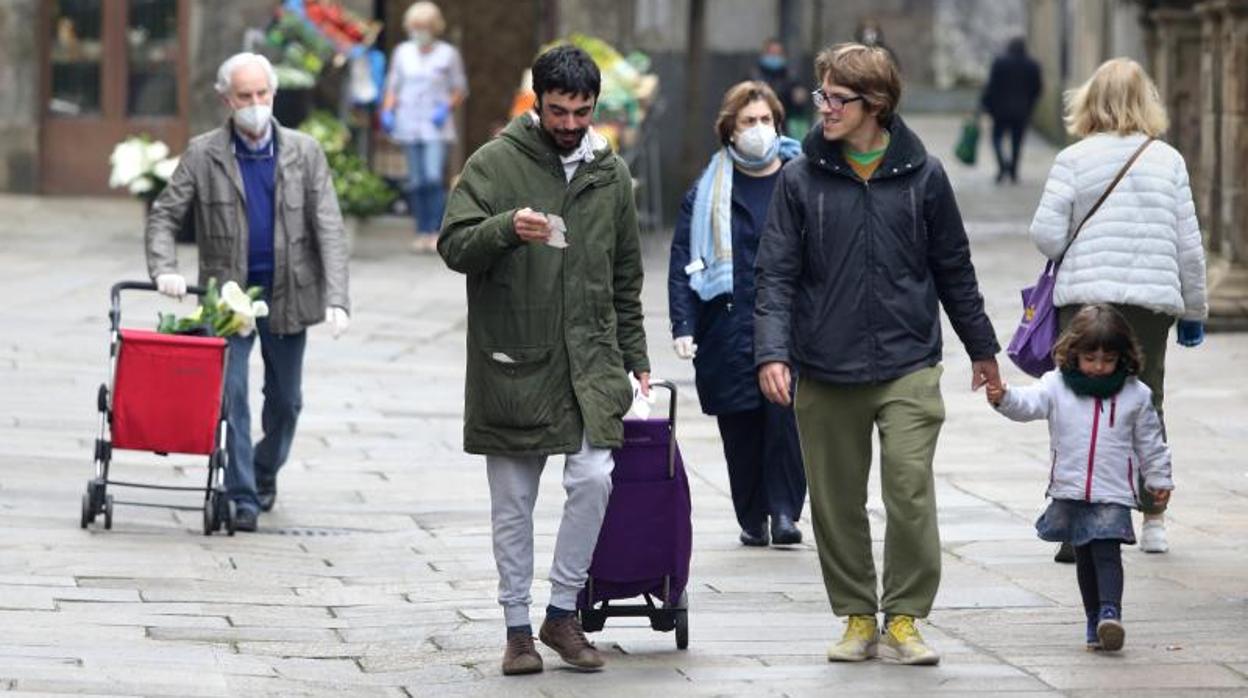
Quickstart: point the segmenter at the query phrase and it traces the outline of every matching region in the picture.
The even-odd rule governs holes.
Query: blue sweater
[[[244,141],[234,134],[235,153],[244,187],[249,238],[248,261],[248,286],[258,285],[271,289],[274,270],[275,185],[276,141],[272,136],[269,143],[258,150],[251,150]]]

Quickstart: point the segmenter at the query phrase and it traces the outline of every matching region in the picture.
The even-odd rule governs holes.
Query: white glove
[[[338,338],[348,330],[350,323],[350,319],[346,310],[340,307],[333,306],[328,308],[326,312],[332,335],[334,339]]]
[[[175,273],[165,273],[156,275],[155,283],[159,292],[164,295],[175,298],[180,299],[186,295],[187,291],[187,283],[185,278],[181,274]]]
[[[689,360],[695,356],[697,350],[697,346],[693,341],[693,336],[682,336],[674,339],[673,344],[674,351],[680,359]]]

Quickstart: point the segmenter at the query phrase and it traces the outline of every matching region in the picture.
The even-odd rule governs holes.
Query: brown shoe
[[[564,661],[575,667],[586,670],[597,670],[603,667],[604,661],[601,655],[586,638],[576,615],[570,615],[555,619],[547,618],[540,627],[539,636],[541,642],[557,652]]]
[[[533,639],[528,633],[514,633],[508,635],[507,644],[502,663],[502,674],[507,675],[518,675],[543,672],[543,661],[536,649]]]

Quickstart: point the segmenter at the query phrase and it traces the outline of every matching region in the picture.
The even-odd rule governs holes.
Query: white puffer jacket
[[[1207,315],[1205,256],[1184,159],[1173,147],[1159,140],[1148,146],[1071,245],[1057,275],[1053,302],[1058,306],[1104,302],[1139,306],[1187,320],[1203,320]],[[1030,229],[1032,240],[1045,256],[1056,261],[1077,226],[1128,159],[1145,140],[1145,135],[1096,134],[1066,148],[1057,155]]]
[[[1014,421],[1048,420],[1051,445],[1051,472],[1047,495],[1052,498],[1114,503],[1135,507],[1137,499],[1136,468],[1142,472],[1146,486],[1151,490],[1173,490],[1170,450],[1163,439],[1160,419],[1151,405],[1151,390],[1135,377],[1128,377],[1121,391],[1111,398],[1103,399],[1076,395],[1065,383],[1058,371],[1049,371],[1035,384],[1021,387],[1009,386],[997,410]]]

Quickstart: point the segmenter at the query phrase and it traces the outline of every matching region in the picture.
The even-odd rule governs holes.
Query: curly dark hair
[[[573,45],[565,44],[550,49],[538,56],[531,69],[533,90],[540,102],[543,95],[550,91],[560,92],[576,96],[588,96],[597,99],[601,88],[601,75],[597,66],[587,52]]]
[[[1053,356],[1058,369],[1078,369],[1078,354],[1100,350],[1119,353],[1119,365],[1124,366],[1128,375],[1137,375],[1141,372],[1144,362],[1138,339],[1129,323],[1119,311],[1109,304],[1099,303],[1085,306],[1078,311],[1068,326],[1060,335],[1053,349]]]

